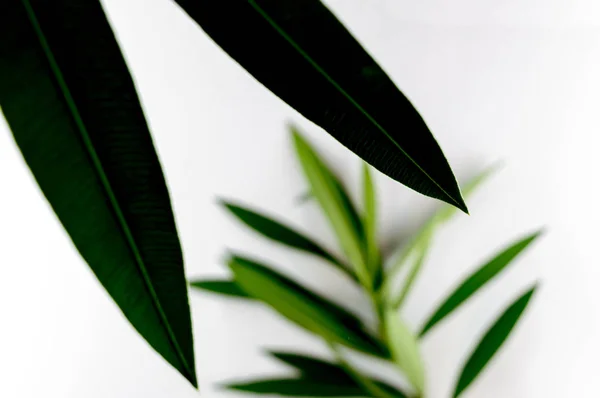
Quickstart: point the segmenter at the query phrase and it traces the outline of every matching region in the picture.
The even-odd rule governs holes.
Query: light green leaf
[[[366,264],[362,247],[361,235],[358,234],[353,215],[350,211],[339,186],[317,155],[296,129],[291,128],[298,158],[310,185],[311,191],[318,202],[336,234],[339,244],[351,263],[358,278],[363,286],[371,287],[371,279]]]
[[[392,304],[392,308],[398,310],[402,306],[409,294],[413,287],[415,282],[421,271],[426,259],[429,247],[429,241],[424,239],[421,243],[422,246],[418,248],[419,250],[415,252],[413,261],[412,266],[408,274],[398,297]]]
[[[536,285],[528,291],[512,303],[487,331],[466,363],[458,380],[453,397],[456,398],[464,392],[483,370],[504,343],[519,320],[529,303],[536,289]]]
[[[392,295],[391,289],[396,276],[414,253],[430,243],[437,229],[447,222],[457,213],[454,207],[447,205],[442,205],[433,215],[409,241],[405,246],[401,248],[395,259],[386,274],[386,280],[385,291],[388,296]],[[499,169],[500,165],[496,164],[489,167],[468,182],[465,186],[463,193],[464,198],[468,199],[495,171]],[[401,299],[397,297],[390,302],[398,303]]]
[[[183,260],[169,195],[162,171],[133,81],[112,30],[99,1],[57,0],[53,1],[1,0],[0,8],[0,108],[12,132],[16,143],[42,192],[82,257],[131,324],[150,345],[191,383],[197,386],[191,323]],[[37,242],[29,242],[33,251]]]
[[[237,256],[232,256],[229,262],[229,266],[234,274],[236,283],[249,295],[267,304],[282,315],[303,328],[322,337],[327,341],[331,341],[380,357],[388,357],[387,351],[378,340],[369,334],[364,328],[361,321],[347,311],[276,272],[251,260]]]
[[[419,335],[422,337],[439,322],[445,318],[459,307],[463,303],[472,296],[500,273],[524,250],[541,234],[541,230],[519,240],[504,250],[482,266],[461,283],[454,291],[433,314],[426,323]]]
[[[363,189],[364,211],[363,219],[364,231],[364,238],[366,246],[366,251],[367,265],[374,281],[381,271],[381,261],[377,238],[377,212],[376,193],[369,167],[366,163],[363,166]]]
[[[357,277],[345,265],[326,250],[312,240],[292,229],[269,217],[260,214],[254,211],[226,201],[222,201],[223,206],[248,226],[264,236],[275,241],[302,251],[307,252],[322,258],[346,274],[355,281]]]
[[[196,280],[190,282],[190,286],[196,289],[210,292],[232,297],[236,298],[251,299],[253,298],[250,296],[237,285],[234,281],[224,280]]]
[[[386,334],[392,357],[395,363],[405,375],[417,392],[421,395],[425,387],[425,373],[424,366],[416,336],[415,336],[396,311],[392,309],[388,309],[385,314],[385,320]]]

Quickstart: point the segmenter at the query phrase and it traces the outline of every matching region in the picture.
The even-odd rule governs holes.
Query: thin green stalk
[[[402,306],[406,299],[413,286],[416,279],[422,269],[423,264],[427,254],[427,249],[429,245],[429,237],[424,242],[422,246],[418,248],[416,260],[413,263],[412,269],[410,270],[400,294],[395,300],[392,300],[392,308],[398,310]]]

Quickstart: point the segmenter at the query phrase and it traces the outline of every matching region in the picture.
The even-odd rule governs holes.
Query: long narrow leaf
[[[269,217],[260,214],[254,211],[229,202],[222,201],[222,203],[226,209],[251,228],[268,238],[288,246],[313,254],[326,260],[355,280],[355,276],[344,264],[315,242],[294,230]]]
[[[338,187],[315,152],[296,130],[292,129],[295,147],[300,162],[311,188],[312,193],[318,201],[336,234],[339,243],[353,267],[360,282],[365,286],[371,286],[371,279],[366,265],[361,237],[357,233],[352,216],[348,209]]]
[[[237,256],[232,256],[229,262],[229,266],[233,272],[236,282],[246,293],[270,306],[286,318],[303,328],[326,339],[379,357],[387,357],[387,351],[376,339],[366,332],[361,322],[356,317],[340,307],[310,291],[280,274],[251,260]]]
[[[196,289],[201,290],[232,297],[236,298],[253,299],[233,281],[223,280],[196,280],[190,282],[190,286]]]
[[[393,360],[406,376],[420,396],[423,392],[425,387],[425,374],[423,362],[416,337],[395,310],[390,309],[385,312],[385,322],[387,339],[391,352]]]
[[[425,335],[428,331],[454,311],[463,303],[481,289],[496,276],[500,273],[524,250],[541,234],[540,230],[516,242],[479,268],[457,287],[434,313],[425,324],[420,333],[421,337]]]
[[[79,252],[129,321],[150,345],[194,385],[196,381],[191,324],[182,255],[167,190],[161,169],[135,88],[117,43],[99,1],[45,0],[2,0],[0,7],[0,106],[22,154],[40,188]]]
[[[308,396],[370,396],[368,393],[342,365],[335,363],[296,353],[276,352],[270,352],[274,357],[300,371],[298,379],[263,380],[231,385],[234,389],[245,391],[260,389],[267,393],[284,395],[288,392],[295,397],[298,391],[307,391]],[[365,376],[361,376],[385,392],[387,397],[406,398],[404,394],[396,388],[378,380]],[[300,387],[295,392],[292,387]],[[321,395],[323,394],[339,394],[337,395]]]
[[[535,291],[536,285],[510,305],[500,317],[499,317],[482,338],[466,363],[459,377],[453,396],[455,398],[462,394],[465,390],[478,376],[504,343],[519,320],[530,301]]]
[[[367,265],[374,279],[378,277],[377,275],[381,273],[381,262],[377,238],[377,212],[376,193],[372,177],[367,164],[363,165],[363,191],[364,211],[363,215],[364,235],[366,250]]]
[[[439,208],[427,222],[423,225],[419,231],[415,233],[406,246],[402,247],[398,255],[386,274],[386,279],[387,283],[385,287],[388,295],[391,295],[390,289],[395,277],[403,266],[407,263],[407,261],[417,250],[430,242],[437,229],[447,222],[457,213],[454,207],[444,205]],[[467,199],[499,168],[499,164],[495,164],[482,172],[467,183],[463,191],[463,195]],[[398,302],[400,298],[395,298],[392,302]]]
[[[453,174],[438,144],[418,112],[385,73],[320,0],[223,0],[219,1],[199,0],[175,0],[200,25],[209,36],[252,75],[274,93],[310,120],[322,127],[344,145],[382,172],[423,194],[443,200],[467,211]]]
[[[366,397],[365,392],[359,385],[345,385],[334,381],[330,382],[306,379],[274,379],[230,384],[226,386],[228,389],[257,394],[266,394],[283,396],[304,397]]]

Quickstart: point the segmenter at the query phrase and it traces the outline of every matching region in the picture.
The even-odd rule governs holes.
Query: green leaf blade
[[[457,383],[453,397],[456,398],[462,394],[472,383],[483,370],[507,339],[524,312],[536,290],[536,286],[534,286],[512,303],[488,330],[480,341],[463,368]]]
[[[363,191],[364,213],[363,219],[364,231],[364,238],[366,245],[366,251],[367,265],[373,278],[376,279],[382,271],[381,266],[381,261],[378,244],[377,235],[377,201],[374,183],[368,165],[364,163],[363,168]]]
[[[387,357],[388,353],[378,340],[371,336],[364,328],[361,321],[344,309],[310,291],[286,277],[252,260],[238,256],[232,256],[229,262],[229,266],[234,274],[236,283],[249,295],[267,304],[286,318],[301,327],[329,341],[333,341],[351,348],[379,357]]]
[[[99,2],[80,3],[64,0],[49,2],[24,0],[3,2],[0,8],[0,33],[4,39],[0,44],[0,106],[21,152],[36,181],[79,252],[129,321],[154,349],[195,386],[196,380],[191,323],[182,255],[167,188],[136,91],[117,43]]]
[[[190,282],[190,286],[195,289],[223,295],[235,298],[252,299],[252,297],[250,296],[233,281],[223,280],[196,280]]]
[[[533,242],[540,236],[541,230],[519,240],[508,247],[473,273],[457,287],[434,313],[425,324],[420,333],[421,338],[423,336],[437,324],[458,308],[462,304],[476,293],[511,264],[513,260]]]
[[[421,396],[425,387],[425,370],[418,343],[417,338],[401,318],[395,310],[388,309],[385,314],[385,323],[387,340],[391,351],[393,360]]]
[[[326,250],[312,240],[302,235],[296,231],[269,217],[260,214],[250,209],[229,202],[223,201],[223,206],[245,224],[262,235],[272,240],[296,249],[307,252],[322,258],[352,278],[357,279],[354,275],[341,261],[337,259]]]
[[[281,381],[265,380],[255,382],[232,384],[232,386],[242,387],[243,391],[260,390],[266,393],[285,395],[288,393],[295,396],[302,391],[310,396],[316,397],[323,396],[338,396],[342,397],[355,396],[371,396],[371,392],[355,379],[356,375],[352,374],[343,365],[301,354],[295,353],[273,351],[269,353],[279,360],[299,371],[298,379],[278,379]],[[386,394],[385,397],[406,398],[405,394],[393,386],[376,379],[360,375],[361,382],[371,383]]]
[[[336,181],[313,149],[294,127],[291,128],[297,155],[305,175],[311,187],[311,192],[317,200],[336,235],[339,244],[351,263],[360,282],[365,286],[370,286],[371,280],[365,260],[360,233],[356,227],[355,217]]]
[[[437,142],[415,108],[385,73],[322,2],[316,0],[254,1],[224,1],[216,2],[185,0],[176,1],[188,13],[217,44],[261,83],[307,118],[323,128],[345,146],[383,173],[421,193],[447,202],[467,212],[466,206],[449,165]]]
[[[365,397],[365,392],[358,386],[339,385],[341,383],[331,382],[316,381],[301,379],[274,379],[270,380],[263,380],[244,383],[231,384],[226,387],[233,390],[258,394],[269,394],[283,396],[306,397]]]

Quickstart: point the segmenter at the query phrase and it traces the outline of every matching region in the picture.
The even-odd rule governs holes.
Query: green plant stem
[[[411,291],[415,281],[421,270],[427,253],[428,239],[418,251],[417,256],[403,286],[401,291],[399,295],[396,299],[392,301],[392,308],[396,310],[400,309],[404,303],[410,291]]]

